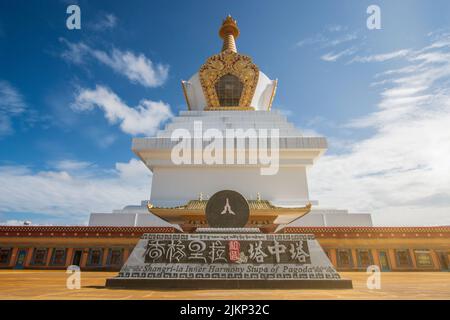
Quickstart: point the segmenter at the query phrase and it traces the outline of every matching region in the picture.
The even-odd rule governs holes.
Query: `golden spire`
[[[239,35],[240,32],[236,22],[231,16],[232,15],[228,15],[223,21],[222,25],[219,31],[219,33],[220,37],[224,40],[222,50],[222,52],[225,51],[229,50],[236,53],[237,51],[235,40]]]

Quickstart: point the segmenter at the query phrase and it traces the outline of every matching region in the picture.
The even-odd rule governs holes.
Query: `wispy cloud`
[[[88,170],[92,164],[70,160],[65,160],[55,164],[54,168],[46,171],[35,171],[28,167],[18,166],[0,166],[0,213],[23,212],[30,212],[30,220],[33,220],[33,214],[44,214],[56,217],[64,217],[67,221],[85,223],[90,212],[107,212],[122,207],[131,203],[140,203],[141,200],[148,199],[151,174],[141,161],[132,158],[129,162],[117,163],[113,169],[104,169]],[[10,225],[20,223],[22,221],[9,221]]]
[[[116,27],[118,20],[116,16],[114,14],[110,13],[103,13],[99,16],[98,20],[90,24],[89,25],[90,28],[96,31],[104,31]]]
[[[359,63],[380,62],[407,57],[411,53],[411,49],[401,49],[396,51],[378,54],[356,55],[358,51],[361,51],[364,46],[364,37],[360,37],[357,31],[341,33],[348,28],[338,25],[329,26],[325,31],[304,39],[296,43],[296,47],[313,46],[327,52],[321,54],[320,59],[327,62],[335,62],[343,58],[347,58],[347,63]],[[429,46],[431,48],[423,48],[426,49],[438,48],[448,45],[447,40],[440,39]],[[436,37],[436,33],[432,35]]]
[[[337,25],[331,25],[326,28],[328,30],[326,31],[333,32],[339,32],[347,30],[349,28],[346,26],[344,26],[336,24]]]
[[[165,83],[168,77],[169,67],[159,63],[155,64],[142,53],[135,53],[129,50],[125,51],[114,48],[109,52],[104,51],[93,48],[83,42],[73,43],[61,37],[60,40],[67,48],[61,52],[61,57],[68,62],[80,65],[85,64],[89,59],[93,59],[111,68],[116,72],[126,77],[134,83],[138,83],[146,87],[158,87]]]
[[[334,62],[341,58],[346,56],[353,55],[356,51],[357,49],[353,47],[337,52],[330,52],[325,54],[321,56],[321,60],[329,62]]]
[[[63,160],[56,162],[55,167],[57,169],[61,171],[74,171],[83,170],[91,166],[91,163],[83,161],[78,161],[70,159],[65,159],[67,160]]]
[[[358,39],[357,34],[355,33],[349,33],[344,35],[333,39],[329,39],[324,43],[324,47],[333,47]]]
[[[323,35],[319,33],[311,37],[306,38],[299,41],[296,44],[297,47],[302,47],[310,45],[319,44],[323,43],[327,41],[327,38]]]
[[[359,62],[363,63],[372,62],[383,62],[389,60],[405,57],[412,51],[408,49],[402,49],[400,50],[399,50],[382,54],[377,54],[365,56],[357,56],[353,58],[350,62]]]
[[[450,173],[450,131],[448,127],[450,122],[450,45],[441,45],[450,38],[440,38],[428,46],[417,50],[406,49],[383,55],[378,55],[366,60],[382,63],[396,58],[408,66],[384,72],[379,75],[385,87],[381,89],[377,111],[364,117],[351,120],[347,126],[353,130],[360,128],[371,128],[375,133],[368,138],[354,142],[349,142],[348,151],[338,155],[330,155],[323,157],[311,171],[311,188],[314,198],[320,199],[322,205],[348,208],[355,211],[367,211],[374,212],[375,221],[379,224],[412,225],[423,225],[450,224]]]
[[[358,32],[347,32],[347,27],[339,25],[333,25],[328,27],[322,32],[318,33],[311,37],[306,38],[296,43],[297,47],[313,46],[322,50],[327,50],[328,52],[321,54],[320,59],[327,62],[335,62],[341,58],[354,55],[358,51],[358,47],[354,42],[359,39]],[[352,45],[348,48],[344,48],[343,44]]]
[[[109,147],[116,142],[118,137],[115,133],[110,132],[110,130],[102,127],[96,126],[89,126],[83,130],[83,135],[88,139],[91,141],[95,142],[97,146],[103,149],[105,149]]]
[[[301,40],[296,43],[296,47],[301,47],[313,45],[316,45],[323,48],[330,47],[335,47],[345,43],[351,42],[358,39],[358,35],[357,32],[351,32],[341,33],[347,30],[347,27],[336,25],[328,27],[324,32],[318,33],[310,37]]]
[[[137,107],[132,108],[125,104],[116,94],[106,87],[99,86],[92,90],[88,89],[81,89],[77,96],[72,108],[76,110],[90,110],[96,107],[100,108],[104,113],[106,118],[110,124],[115,124],[119,123],[122,131],[134,135],[143,134],[152,136],[162,123],[172,117],[170,106],[160,101],[158,102],[147,100],[141,100]]]
[[[60,57],[61,55],[61,58],[68,62],[79,65],[84,64],[85,62],[86,57],[89,55],[92,50],[91,48],[82,42],[76,43],[69,42],[69,41],[63,38],[59,38],[60,42],[64,44],[67,48],[61,52]]]
[[[17,116],[24,113],[27,108],[27,105],[21,93],[7,81],[0,80],[0,137],[4,135],[11,134],[14,130],[12,124],[12,119]]]

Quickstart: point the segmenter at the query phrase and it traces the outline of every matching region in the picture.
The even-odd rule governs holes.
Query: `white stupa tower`
[[[305,137],[281,114],[270,110],[278,81],[269,79],[252,61],[250,57],[238,53],[235,40],[240,33],[236,23],[229,15],[223,22],[219,34],[224,42],[221,52],[208,58],[195,75],[182,83],[188,109],[182,112],[152,138],[133,138],[133,151],[153,173],[151,197],[147,204],[148,216],[158,217],[163,221],[179,227],[183,233],[145,233],[141,238],[117,276],[107,280],[106,286],[113,287],[224,289],[352,288],[352,281],[341,278],[313,234],[287,234],[278,229],[300,219],[310,211],[312,206],[309,196],[306,170],[326,149],[326,139],[321,137]]]
[[[318,204],[309,197],[307,177],[307,167],[312,165],[327,150],[327,140],[323,137],[304,137],[301,132],[280,113],[271,109],[277,86],[277,80],[272,80],[262,72],[249,56],[243,55],[238,52],[235,40],[240,34],[235,20],[228,16],[223,22],[219,32],[223,45],[221,52],[208,58],[198,71],[187,81],[182,81],[182,86],[188,110],[183,111],[153,137],[134,138],[132,148],[134,152],[153,173],[150,201],[144,201],[140,207],[128,207],[116,212],[115,222],[106,223],[105,214],[91,214],[90,225],[155,225],[156,215],[168,223],[179,225],[185,231],[192,231],[199,227],[208,227],[205,217],[205,207],[209,197],[222,190],[230,190],[238,192],[248,201],[250,208],[250,217],[247,227],[256,227],[266,232],[272,232],[287,224],[300,221],[299,218],[311,211],[311,206]],[[199,126],[202,133],[212,128],[226,136],[226,131],[233,129],[249,130],[278,129],[279,137],[279,154],[277,174],[267,175],[261,174],[261,169],[268,166],[260,163],[222,163],[206,164],[195,160],[196,154],[192,152],[190,162],[181,164],[173,162],[172,151],[178,142],[173,140],[174,130],[181,129],[187,131],[195,139]],[[309,220],[312,224],[317,223],[324,224],[326,213],[317,213]],[[244,152],[248,155],[252,146],[247,143],[239,148],[236,144],[236,152]],[[128,212],[136,212],[135,218],[122,214]]]
[[[203,210],[208,197],[221,190],[232,190],[240,193],[248,200],[251,208],[249,227],[259,227],[272,231],[277,225],[288,223],[308,212],[311,205],[309,197],[306,170],[327,148],[326,138],[320,137],[303,137],[300,131],[287,121],[285,116],[271,110],[278,80],[271,80],[253,63],[251,58],[237,52],[235,40],[240,34],[235,20],[228,16],[223,22],[219,34],[224,41],[221,53],[210,57],[190,79],[182,82],[188,110],[183,111],[152,138],[134,138],[132,149],[153,173],[150,211],[169,222],[180,224],[186,229],[206,225]],[[194,138],[194,125],[201,123],[202,130],[217,129],[224,133],[228,129],[269,129],[279,129],[279,169],[275,175],[261,175],[262,164],[195,164],[193,159],[191,164],[174,164],[171,158],[171,152],[176,142],[170,140],[175,129],[187,129]]]

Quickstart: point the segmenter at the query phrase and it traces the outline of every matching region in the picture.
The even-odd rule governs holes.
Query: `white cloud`
[[[15,88],[8,82],[0,79],[0,137],[9,134],[13,132],[12,122],[12,118],[24,113],[27,108],[26,104],[23,97],[16,88]]]
[[[325,54],[321,56],[321,59],[328,62],[335,62],[339,59],[343,57],[351,55],[355,53],[356,51],[356,49],[352,47],[353,48],[349,48],[336,53],[334,52],[330,52]]]
[[[104,111],[106,118],[110,124],[120,123],[120,127],[122,131],[133,135],[144,134],[150,136],[154,134],[159,127],[161,123],[169,119],[172,115],[169,105],[162,102],[157,102],[149,100],[141,100],[137,107],[132,108],[128,106],[113,92],[107,88],[102,86],[96,86],[95,90],[84,89],[80,90],[72,107],[76,110],[90,110],[97,107]]]
[[[311,37],[306,38],[296,43],[296,47],[314,46],[322,50],[333,50],[321,54],[320,59],[327,62],[335,62],[342,58],[353,56],[348,62],[349,63],[359,62],[360,63],[379,62],[408,57],[413,50],[407,49],[403,49],[391,52],[379,54],[373,54],[361,56],[355,54],[365,46],[364,37],[361,37],[358,31],[342,33],[342,31],[346,31],[348,28],[338,25],[330,26],[322,33],[318,33]],[[448,46],[449,39],[438,39],[431,45],[421,50],[423,51],[440,48]],[[349,44],[351,47],[346,48],[342,45]],[[437,59],[440,57],[433,56]],[[420,52],[416,50],[416,54]]]
[[[335,34],[347,30],[347,27],[337,25],[333,26],[329,26],[323,33],[318,33],[313,36],[309,37],[297,42],[296,45],[298,47],[302,47],[312,45],[318,45],[321,47],[335,47],[345,43],[353,41],[358,39],[358,35],[357,32],[353,32],[341,34]],[[331,33],[333,34],[326,34]]]
[[[151,182],[151,172],[144,166],[142,162],[132,158],[128,163],[116,163],[115,169],[108,169],[84,170],[86,163],[69,160],[63,161],[50,170],[46,171],[34,171],[28,167],[18,166],[0,166],[0,213],[23,212],[49,215],[72,222],[86,223],[89,212],[108,212],[149,198],[149,194]],[[21,221],[9,221],[10,224],[21,224]],[[77,170],[75,174],[70,172],[73,168]],[[33,214],[28,219],[33,221]],[[70,169],[69,171],[62,170],[65,168]]]
[[[450,85],[450,46],[431,46],[417,51],[401,50],[389,57],[403,59],[409,66],[383,73],[386,87],[381,91],[377,111],[363,118],[350,120],[348,128],[370,128],[376,132],[369,138],[355,142],[350,142],[348,151],[338,155],[325,155],[311,171],[310,183],[312,196],[320,201],[321,205],[348,208],[354,211],[373,211],[375,223],[382,225],[450,225]],[[387,61],[389,56],[370,59],[372,61]]]
[[[378,54],[366,56],[358,56],[353,58],[350,62],[350,63],[355,62],[367,63],[368,62],[383,62],[389,60],[400,58],[407,56],[411,51],[408,49],[402,49],[396,51],[382,54]]]
[[[55,164],[55,168],[61,171],[71,171],[82,170],[88,168],[92,164],[88,162],[77,161],[69,159],[67,160],[63,160],[59,161]]]
[[[116,168],[120,176],[123,181],[128,181],[130,182],[137,181],[137,184],[141,183],[142,184],[146,184],[150,173],[149,169],[144,166],[142,162],[136,159],[132,159],[127,163],[117,163]],[[144,180],[141,178],[144,177]]]
[[[314,36],[298,41],[296,44],[297,47],[301,47],[309,45],[311,45],[323,43],[327,41],[327,38],[323,35],[319,33]]]
[[[327,47],[332,47],[337,46],[341,44],[355,40],[358,38],[356,33],[349,33],[342,36],[338,37],[334,39],[330,39],[323,45]]]
[[[339,25],[333,25],[326,28],[325,32],[317,34],[311,37],[302,40],[296,43],[296,47],[314,46],[324,50],[334,50],[329,52],[321,54],[320,59],[327,62],[335,62],[344,57],[354,55],[358,50],[358,46],[353,44],[350,48],[343,49],[342,44],[353,43],[359,39],[358,32],[352,32],[342,33],[340,32],[345,31],[349,28]]]
[[[154,65],[152,61],[147,58],[142,54],[135,54],[129,50],[124,52],[114,48],[110,54],[103,51],[95,50],[90,53],[99,61],[109,66],[115,71],[128,77],[131,81],[139,83],[144,86],[149,87],[156,87],[162,85],[166,80],[168,76],[168,67],[161,64]]]
[[[142,53],[135,53],[131,51],[122,51],[114,47],[110,52],[94,49],[82,42],[76,43],[70,42],[63,38],[59,40],[68,47],[61,53],[61,57],[68,62],[80,65],[86,63],[87,59],[91,58],[109,67],[118,73],[126,77],[134,83],[138,83],[146,87],[157,87],[164,84],[168,77],[169,66],[162,64],[155,64]]]

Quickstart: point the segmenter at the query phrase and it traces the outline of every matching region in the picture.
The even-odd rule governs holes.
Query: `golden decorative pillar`
[[[225,20],[224,19],[220,29],[219,32],[220,37],[222,38],[224,42],[223,43],[222,52],[227,51],[231,51],[237,53],[237,50],[235,40],[239,35],[240,32],[237,26],[236,20],[232,19],[232,18],[229,14]]]

